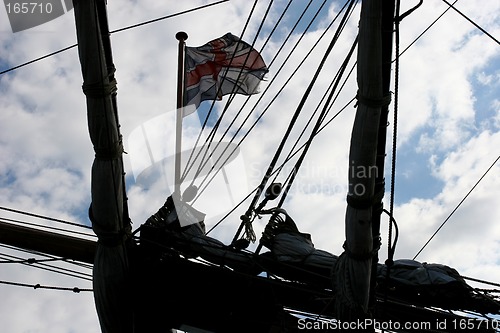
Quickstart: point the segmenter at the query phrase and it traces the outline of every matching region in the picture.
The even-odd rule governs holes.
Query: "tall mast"
[[[340,256],[335,268],[336,300],[337,318],[342,321],[351,321],[363,318],[372,317],[369,310],[371,290],[375,287],[372,281],[372,261],[378,251],[378,228],[372,229],[374,222],[374,203],[378,207],[382,199],[383,191],[375,190],[376,181],[380,179],[383,170],[378,169],[377,157],[379,148],[379,128],[385,128],[385,123],[381,124],[382,107],[386,107],[387,101],[383,90],[382,47],[382,6],[385,1],[379,0],[364,0],[362,4],[359,31],[357,75],[358,87],[358,105],[353,127],[350,147],[348,176],[349,186],[345,222],[346,239],[344,245],[345,252]]]
[[[93,282],[94,298],[102,332],[128,333],[133,331],[132,310],[128,289],[129,267],[126,240],[131,228],[127,209],[122,155],[123,149],[117,114],[115,70],[112,59],[105,2],[101,0],[74,0],[75,19],[79,54],[83,79],[83,90],[86,96],[89,134],[95,151],[95,158],[92,166],[91,183],[91,197],[92,201],[89,213],[94,231],[98,237],[98,241],[93,269]]]

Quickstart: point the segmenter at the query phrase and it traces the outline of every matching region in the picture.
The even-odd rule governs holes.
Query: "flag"
[[[220,38],[213,40],[201,47],[185,47],[185,81],[184,106],[191,106],[185,110],[184,116],[194,112],[201,102],[205,100],[220,100],[223,95],[234,93],[246,95],[254,94],[259,92],[259,85],[268,71],[267,67],[259,53],[248,44],[230,33],[228,33]]]

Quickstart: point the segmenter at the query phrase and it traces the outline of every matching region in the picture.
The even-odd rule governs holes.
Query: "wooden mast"
[[[95,151],[95,155],[91,176],[91,196],[92,202],[89,213],[94,231],[99,238],[93,268],[93,280],[94,298],[102,332],[125,333],[133,332],[133,319],[131,299],[128,291],[129,265],[126,240],[131,228],[128,216],[122,155],[123,151],[122,140],[119,127],[116,97],[116,86],[107,19],[105,0],[73,0],[79,55],[83,79],[83,90],[86,96],[89,134]]]
[[[381,107],[385,104],[382,86],[382,4],[383,0],[363,0],[361,8],[361,14],[359,26],[358,59],[357,67],[358,99],[357,110],[352,131],[348,173],[349,189],[345,221],[346,240],[344,244],[344,251],[335,265],[336,299],[337,320],[350,321],[370,317],[369,309],[370,291],[375,286],[371,284],[372,273],[372,259],[376,253],[378,246],[374,240],[372,228],[374,212],[373,205],[375,201],[381,202],[381,197],[376,199],[375,182],[382,170],[378,170],[377,161],[377,146],[379,138],[379,127],[381,116]]]

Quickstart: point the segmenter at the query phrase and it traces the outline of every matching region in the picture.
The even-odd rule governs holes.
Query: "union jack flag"
[[[185,83],[184,106],[193,105],[195,108],[185,108],[184,116],[194,112],[201,102],[205,100],[219,100],[225,95],[233,93],[247,95],[258,93],[260,84],[268,70],[260,54],[248,44],[230,33],[228,33],[220,38],[213,40],[201,47],[185,47]]]

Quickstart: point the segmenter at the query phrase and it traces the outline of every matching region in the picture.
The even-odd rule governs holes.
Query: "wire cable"
[[[264,109],[259,115],[250,127],[240,140],[236,147],[239,147],[253,129],[270,108],[280,94],[302,66],[311,54],[313,50],[317,47],[324,36],[325,36],[329,29],[340,15],[349,2],[348,0],[344,6],[330,24],[324,31],[323,33],[306,55],[298,65],[272,99]],[[292,50],[288,54],[286,58],[266,89],[261,95],[256,103],[253,107],[251,113],[255,109],[257,105],[262,99],[265,93],[267,92],[271,85],[278,76],[279,72],[284,68],[285,63],[289,60],[291,56],[294,52],[305,35],[305,33],[312,23],[312,20],[307,28],[297,41]],[[238,133],[238,132],[233,135],[233,137],[230,142],[230,143],[234,141]],[[250,116],[250,112],[247,117],[243,122],[243,123],[240,127],[240,129]],[[206,185],[199,193],[198,198],[207,187]],[[209,180],[209,184],[213,179],[218,171],[212,176],[213,177]]]
[[[44,270],[52,272],[58,274],[85,280],[92,281],[92,275],[60,267],[43,263],[39,263],[19,262],[19,264],[25,265],[30,267]],[[7,261],[12,260],[17,263],[16,261],[21,261],[24,259],[19,257],[3,253],[0,256],[4,261],[4,265]],[[60,259],[63,260],[65,259]]]
[[[399,58],[403,54],[419,39],[440,19],[441,19],[442,16],[452,8],[450,7],[449,7],[445,10],[421,33],[402,51],[399,54]],[[459,0],[455,0],[453,3],[453,5],[457,3],[458,1]],[[395,59],[394,59],[393,62],[397,60]]]
[[[496,283],[479,279],[465,276],[460,275],[461,278],[485,284],[493,286],[500,287],[500,283]]]
[[[67,287],[49,286],[37,284],[30,284],[0,280],[0,284],[2,284],[14,286],[27,287],[35,289],[45,289],[54,290],[67,291],[71,291],[75,293],[86,292],[93,292],[93,289],[81,288],[77,287],[69,288]]]
[[[259,189],[257,187],[252,191],[236,205],[212,227],[206,232],[206,236],[212,231],[226,219],[253,194]],[[337,116],[341,114],[344,110],[356,100],[356,97],[354,97],[322,126],[315,135],[317,135],[321,132],[336,119]],[[282,164],[275,169],[271,176],[273,176],[279,172],[289,161],[305,147],[306,143],[305,143],[300,147],[298,148],[283,161]],[[351,74],[354,69],[354,65],[350,73]]]
[[[460,11],[446,0],[441,0],[444,2],[451,8],[453,9],[468,21],[472,24],[478,29],[494,41],[498,44],[500,45],[500,42],[484,29]]]
[[[111,34],[128,30],[149,24],[157,22],[192,12],[197,10],[204,9],[211,6],[221,4],[230,0],[221,0],[216,2],[209,4],[204,5],[194,8],[176,13],[167,15],[154,19],[146,21],[136,24],[117,29],[109,32]],[[74,44],[69,46],[45,55],[40,57],[21,64],[0,72],[0,75],[2,75],[15,70],[58,54],[73,48],[79,44]]]
[[[71,260],[64,258],[51,255],[37,251],[22,248],[3,244],[0,244],[0,246],[7,249],[24,253],[32,255],[42,256],[42,257],[55,259],[70,265],[77,266],[88,270],[92,270],[93,265],[77,261]],[[60,268],[67,271],[76,273],[88,276],[90,276],[90,274],[80,272],[73,270]]]
[[[110,35],[111,34],[128,30],[132,29],[153,23],[157,22],[177,16],[193,12],[194,11],[207,8],[216,5],[230,1],[228,0],[221,0],[216,2],[204,5],[187,10],[186,10],[173,14],[166,15],[158,18],[146,21],[136,24],[125,27],[110,31]]]
[[[237,85],[234,84],[221,114],[206,141],[207,147],[204,152],[202,158],[191,183],[193,186],[194,181],[209,161],[214,152],[212,151],[207,158],[207,155],[215,137],[215,134],[221,123],[223,118],[236,94]],[[269,4],[265,13],[261,20],[260,24],[251,44],[251,48],[253,49],[256,41],[266,19],[273,2],[272,0]],[[200,130],[196,141],[193,147],[196,147],[215,105],[216,99],[214,99],[208,112],[204,122]],[[241,40],[249,24],[258,1],[255,1],[247,19],[240,37]],[[194,166],[194,162],[190,165],[187,165],[181,178],[181,182],[183,181],[190,169]],[[223,85],[226,78],[224,75],[218,88],[217,95],[221,94]],[[234,123],[236,119],[243,110],[240,109],[228,128]],[[230,67],[237,53],[232,54],[228,67]],[[238,82],[243,72],[244,68],[242,67],[235,82]],[[244,63],[246,63],[250,56],[251,52],[247,52]],[[195,150],[193,149],[189,158],[188,163],[193,155]],[[196,159],[202,151],[201,149],[197,154]],[[218,148],[219,144],[218,142],[214,150]]]
[[[83,228],[89,229],[93,228],[89,226],[67,221],[60,219],[50,217],[25,211],[15,209],[11,208],[5,207],[0,206],[0,210],[8,211],[11,212],[15,213],[29,216],[47,220],[50,221],[61,223],[78,227]]]
[[[0,222],[12,222],[18,224],[32,226],[36,227],[43,228],[55,231],[62,231],[66,233],[70,233],[79,235],[84,236],[92,237],[94,238],[97,236],[94,234],[87,233],[75,231],[62,228],[59,228],[41,224],[33,223],[25,221],[19,220],[0,217]]]
[[[330,93],[326,101],[323,109],[319,116],[310,136],[306,142],[303,150],[292,170],[289,176],[289,179],[278,204],[278,207],[281,207],[295,178],[316,134],[319,129],[329,110],[328,106],[333,98],[337,88],[351,58],[357,45],[358,38],[356,37],[345,59],[333,80],[334,83]],[[328,48],[318,68],[317,74],[319,75],[331,51],[336,44],[348,21],[353,12],[353,10],[357,1],[352,1],[346,11],[333,38],[332,39]],[[308,99],[308,96],[304,94],[304,99]],[[302,108],[304,104],[298,106]]]
[[[264,91],[260,95],[253,107],[248,113],[246,117],[242,122],[238,129],[234,132],[233,138],[230,142],[236,137],[257,106],[269,90],[283,66],[283,64],[273,78]],[[274,61],[279,55],[283,49],[284,46],[304,16],[313,0],[310,1],[303,11],[292,28],[288,35],[281,44],[280,48],[275,52],[275,56],[267,67],[270,69]],[[248,96],[238,112],[226,129],[220,138],[215,148],[216,150],[219,146],[220,142],[224,139],[235,122],[249,101],[252,96]],[[279,19],[276,23],[260,51],[261,54],[265,47],[284,16],[285,13],[288,9],[292,1],[290,1],[283,11]],[[211,131],[205,142],[206,143],[213,141],[217,129],[220,122],[220,118]],[[216,101],[213,102],[198,136],[198,138],[195,144],[196,145],[204,129]],[[306,28],[296,45],[298,44],[318,14],[317,12],[314,17]],[[208,162],[206,159],[201,166],[202,169]],[[288,59],[295,49],[294,47],[286,59]],[[207,175],[202,181],[202,183],[206,181]],[[319,11],[323,7],[325,0]],[[261,21],[261,26],[265,22]],[[226,108],[225,108],[221,118],[225,112]],[[225,153],[226,149],[225,149],[221,157]],[[195,159],[199,156],[199,152]],[[216,164],[221,159],[219,158]],[[235,152],[233,151],[230,156]]]
[[[451,217],[477,186],[487,174],[494,166],[500,158],[500,154],[486,171],[483,174],[475,184],[453,210],[448,216],[442,223],[439,227],[432,235],[428,240],[416,254],[413,258],[414,261],[418,256],[425,248],[431,241],[434,237],[442,228],[448,221]]]

